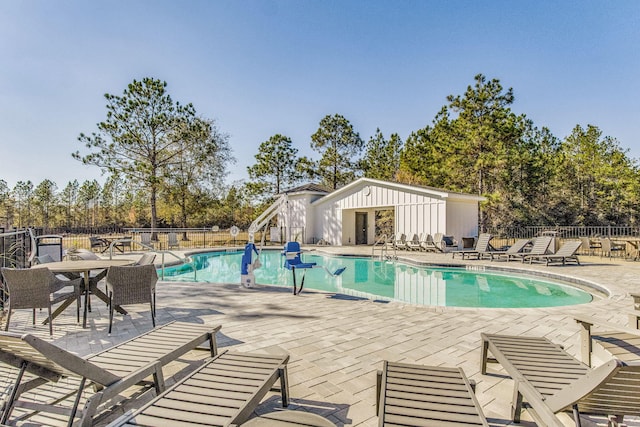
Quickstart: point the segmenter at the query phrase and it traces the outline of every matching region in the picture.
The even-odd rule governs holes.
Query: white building
[[[376,211],[393,210],[394,226],[394,233],[403,232],[409,240],[415,233],[441,233],[454,236],[460,242],[462,237],[473,237],[478,235],[479,203],[485,198],[469,194],[449,192],[441,189],[396,183],[366,178],[361,178],[337,190],[330,192],[315,184],[309,184],[286,191],[288,201],[285,214],[279,216],[279,226],[289,225],[291,234],[288,238],[312,245],[322,239],[331,245],[371,245],[375,243],[375,225]]]

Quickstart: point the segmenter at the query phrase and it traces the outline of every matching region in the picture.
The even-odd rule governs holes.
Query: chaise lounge
[[[131,414],[127,414],[111,423],[108,427],[125,426],[169,426],[176,427],[201,425],[216,426],[233,426],[241,424],[247,419],[273,385],[279,381],[283,408],[289,405],[287,374],[288,355],[271,355],[255,354],[227,351],[208,361],[195,371],[144,406]]]
[[[575,426],[581,426],[580,414],[609,415],[609,425],[616,426],[622,423],[624,415],[637,415],[640,411],[640,362],[624,362],[615,358],[596,368],[592,369],[569,354],[561,347],[542,337],[531,337],[482,334],[481,374],[486,374],[488,361],[497,361],[515,382],[512,406],[512,417],[514,422],[519,422],[524,399],[530,406],[529,411],[539,425],[561,427],[565,426],[555,414],[565,411],[572,410]],[[488,358],[490,353],[494,359]]]
[[[479,236],[475,246],[473,249],[465,249],[455,250],[451,252],[454,259],[456,254],[461,255],[462,259],[465,259],[465,256],[470,259],[471,256],[475,256],[476,259],[479,259],[485,255],[490,255],[492,249],[490,243],[489,243],[492,237],[489,233],[483,233],[479,235]]]
[[[544,261],[548,265],[552,263],[561,263],[563,266],[570,262],[574,262],[580,266],[580,263],[577,254],[578,250],[583,243],[579,241],[567,241],[555,254],[532,255],[529,257],[530,263],[534,260]]]
[[[68,419],[68,425],[73,424],[76,417],[80,418],[78,425],[89,426],[99,409],[109,407],[118,395],[152,375],[156,392],[161,393],[165,388],[162,367],[207,341],[212,355],[217,353],[215,334],[221,327],[181,322],[172,322],[97,354],[83,358],[30,334],[0,333],[0,362],[16,368],[13,383],[6,395],[0,424],[8,424],[38,416],[37,423],[50,424],[47,417]],[[77,379],[78,386],[73,390],[57,385],[62,378]],[[48,401],[38,401],[30,398],[30,390],[39,395],[48,396]],[[90,385],[96,390],[81,404]],[[55,387],[45,387],[45,383],[56,383]],[[18,412],[15,419],[10,419],[13,411]],[[4,372],[11,371],[3,368]]]
[[[473,386],[460,368],[433,367],[384,361],[383,370],[378,372],[377,389],[377,411],[379,419],[379,426],[488,426],[474,393]]]

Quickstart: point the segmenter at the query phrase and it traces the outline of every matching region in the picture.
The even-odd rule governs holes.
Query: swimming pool
[[[461,268],[419,267],[399,262],[382,261],[364,257],[343,257],[304,253],[303,262],[315,262],[331,271],[347,266],[343,274],[334,278],[320,268],[306,270],[304,288],[332,292],[371,299],[399,301],[413,304],[438,306],[509,308],[564,306],[592,302],[592,295],[575,287],[530,276],[493,272],[468,271]],[[192,255],[197,269],[196,278],[198,282],[221,283],[240,283],[240,268],[242,252],[213,252]],[[292,287],[293,281],[291,271],[283,267],[284,259],[279,251],[265,249],[260,256],[262,267],[255,271],[256,283]],[[192,266],[182,265],[165,269],[164,281],[195,281]],[[299,269],[296,274],[299,286],[302,274]]]

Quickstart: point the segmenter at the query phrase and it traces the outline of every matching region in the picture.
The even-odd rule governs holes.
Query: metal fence
[[[540,236],[544,233],[555,232],[556,236],[563,239],[576,239],[580,237],[636,237],[640,236],[640,228],[633,226],[528,226],[526,227],[520,227],[504,229],[497,229],[487,231],[492,235],[503,238],[532,238]]]

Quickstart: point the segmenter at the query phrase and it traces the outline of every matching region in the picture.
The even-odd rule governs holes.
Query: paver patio
[[[174,320],[222,324],[218,340],[220,348],[230,347],[242,351],[290,352],[289,377],[292,402],[291,409],[312,411],[326,417],[339,426],[375,426],[378,422],[375,412],[375,375],[385,359],[401,362],[462,367],[468,377],[477,382],[477,397],[491,425],[508,425],[513,382],[499,372],[497,366],[489,366],[494,375],[480,375],[480,332],[544,336],[565,346],[567,351],[579,357],[578,326],[573,320],[573,315],[586,315],[625,326],[628,318],[621,310],[631,311],[633,305],[628,293],[640,291],[640,263],[594,257],[581,257],[582,266],[550,266],[500,262],[452,260],[451,255],[399,252],[399,256],[430,263],[514,268],[563,275],[596,283],[608,289],[611,296],[595,299],[592,303],[565,307],[526,309],[488,309],[415,306],[398,302],[384,303],[307,290],[298,296],[293,296],[290,289],[267,286],[245,289],[236,284],[224,285],[160,282],[158,287],[157,322],[161,324]],[[148,307],[132,308],[128,317],[115,316],[113,335],[107,336],[108,312],[103,303],[96,301],[89,316],[89,327],[85,331],[75,322],[75,309],[70,309],[54,321],[54,337],[49,338],[47,326],[31,326],[29,311],[19,310],[12,319],[11,330],[33,333],[81,355],[92,353],[151,329]],[[99,426],[147,400],[147,396],[126,403],[99,419]],[[173,367],[173,372],[192,365],[206,356],[206,352],[193,352]],[[280,407],[279,395],[273,392],[258,408],[258,414]],[[371,247],[321,248],[329,252],[371,254]],[[590,416],[583,425],[606,425],[606,419]],[[640,426],[640,418],[624,420],[631,426]],[[572,422],[569,416],[561,415],[569,426]],[[530,420],[525,410],[523,420]]]

